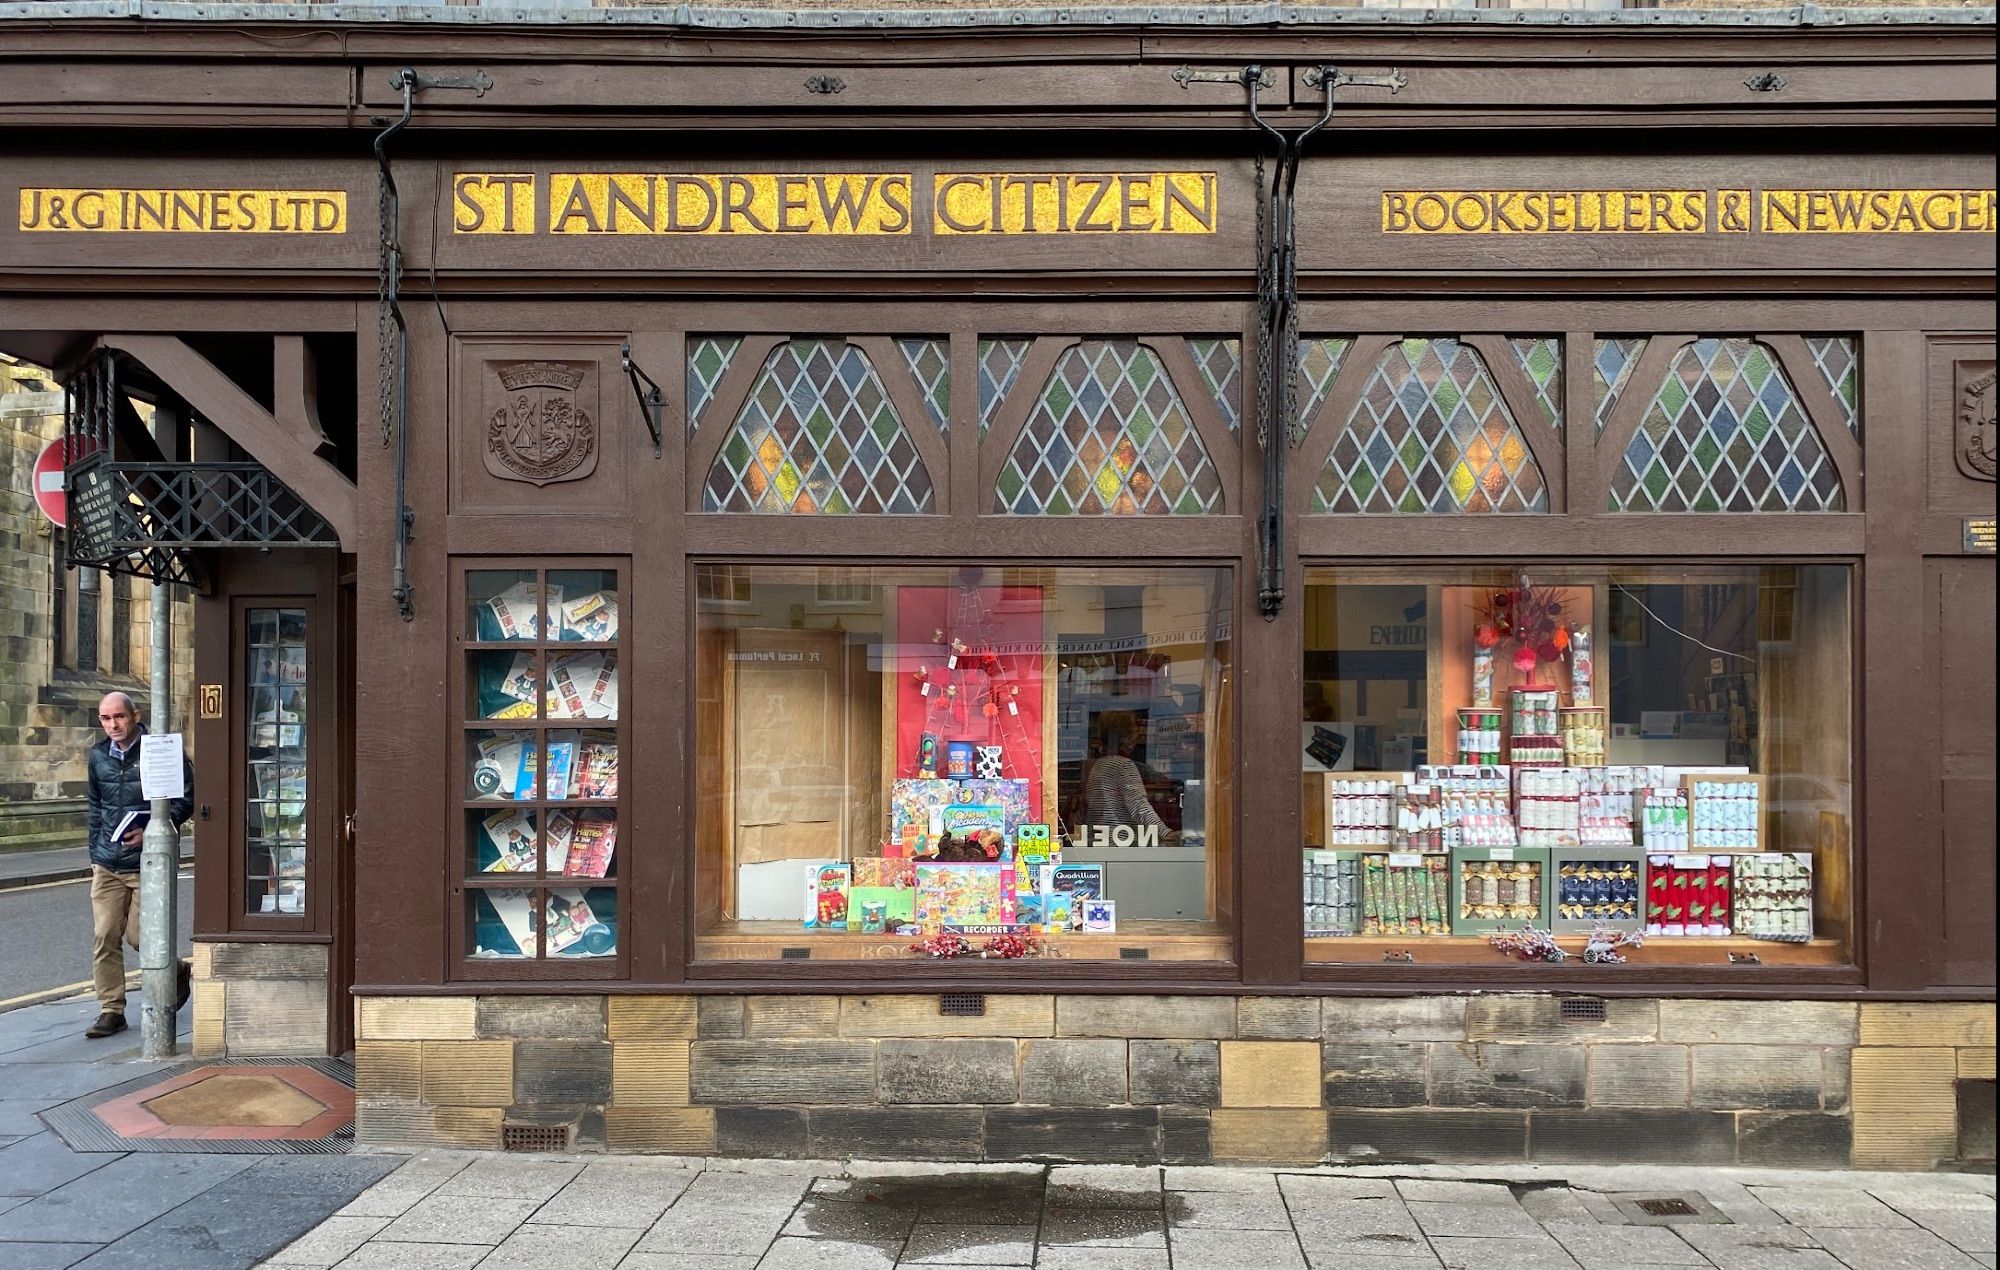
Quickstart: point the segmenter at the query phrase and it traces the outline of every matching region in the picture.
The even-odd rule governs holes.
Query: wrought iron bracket
[[[656,381],[632,360],[630,342],[626,341],[621,346],[621,366],[628,379],[650,433],[656,458],[662,457],[662,415],[665,403],[662,391]]]
[[[406,87],[415,92],[437,89],[470,90],[477,97],[482,97],[495,86],[495,81],[481,69],[466,75],[428,75],[409,67],[402,67],[391,75],[390,87],[400,92]]]
[[[1219,68],[1198,68],[1185,64],[1172,71],[1171,78],[1185,90],[1193,83],[1213,83],[1246,84],[1246,68],[1229,69]],[[1257,86],[1261,89],[1275,88],[1278,82],[1275,68],[1258,68]]]
[[[1330,83],[1333,88],[1348,87],[1366,87],[1385,88],[1393,95],[1409,85],[1408,77],[1398,68],[1382,74],[1351,74],[1330,66],[1312,66],[1303,71],[1302,80],[1307,87],[1320,88]]]

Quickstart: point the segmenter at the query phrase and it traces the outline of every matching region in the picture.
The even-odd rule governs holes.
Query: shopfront
[[[355,1050],[363,1141],[819,1156],[1209,1161],[1592,1159],[1927,1167],[1992,1154],[1993,451],[1992,13],[1834,28],[1613,14],[1572,29],[1468,14],[1428,29],[1333,16],[1298,28],[1195,31],[1103,16],[1102,30],[712,31],[698,49],[630,24],[578,19],[561,54],[519,24],[353,24],[345,51],[283,50],[236,21],[175,26],[209,93],[142,59],[129,77],[165,113],[142,124],[103,85],[55,80],[11,108],[46,131],[11,146],[19,214],[0,227],[1,346],[79,367],[114,351],[195,415],[192,454],[258,464],[328,523],[266,551],[201,540],[200,753],[203,808],[196,1046],[218,1055]],[[48,64],[145,55],[79,22],[36,31]],[[1265,123],[1294,135],[1322,119],[1289,198]],[[149,148],[132,129],[201,120],[224,132]],[[383,224],[374,141],[395,181]]]

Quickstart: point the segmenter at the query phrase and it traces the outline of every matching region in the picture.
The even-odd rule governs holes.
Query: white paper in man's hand
[[[141,737],[140,770],[143,796],[147,799],[173,799],[186,797],[183,761],[183,739],[180,733],[148,734]]]

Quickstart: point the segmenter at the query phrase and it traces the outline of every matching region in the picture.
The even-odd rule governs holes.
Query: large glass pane
[[[1220,959],[1229,955],[1229,572],[1217,569],[934,567],[829,568],[732,566],[729,587],[702,579],[697,606],[698,955],[717,958],[907,956],[918,937],[956,931],[974,944],[997,935],[1034,935],[1065,956]]]
[[[256,608],[245,611],[246,773],[244,831],[245,909],[251,913],[304,914],[306,894],[307,720],[307,619],[303,608]]]
[[[1547,931],[1574,956],[1591,935],[1637,933],[1653,942],[1621,951],[1634,960],[1725,965],[1753,939],[1761,963],[1833,964],[1846,960],[1851,921],[1851,571],[1843,566],[1735,565],[1672,568],[1536,565],[1530,569],[1322,570],[1308,574],[1302,723],[1305,924],[1311,960],[1380,962],[1386,947],[1367,942],[1379,934],[1418,961],[1501,961],[1491,937]],[[1429,868],[1450,879],[1442,926],[1430,914]]]

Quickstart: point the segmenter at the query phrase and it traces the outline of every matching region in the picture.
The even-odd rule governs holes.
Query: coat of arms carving
[[[497,477],[541,485],[584,478],[596,468],[598,437],[596,423],[578,399],[587,369],[562,362],[535,361],[500,365],[497,376],[504,391],[501,407],[488,420],[485,455],[487,469]]]
[[[1954,456],[1959,469],[1966,477],[1990,482],[1996,480],[1995,362],[1957,362],[1958,387],[1953,444]]]

